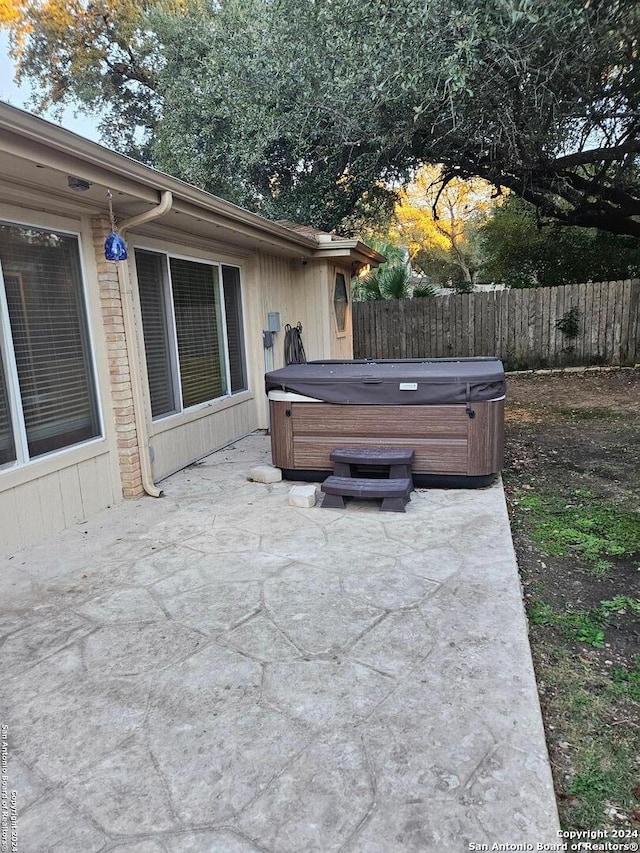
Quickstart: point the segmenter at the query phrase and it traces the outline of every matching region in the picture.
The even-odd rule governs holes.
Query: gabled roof
[[[160,227],[201,239],[209,245],[224,247],[240,254],[255,250],[301,258],[327,257],[327,247],[312,233],[302,233],[258,215],[18,108],[0,102],[0,198],[30,207],[42,202],[43,193],[54,200],[61,213],[70,213],[82,210],[94,213],[105,212],[107,208],[106,193],[110,188],[117,217],[123,219],[143,213],[160,204],[163,193],[170,192],[173,198],[171,210],[155,223],[139,228],[142,233],[152,233]],[[381,263],[382,256],[357,241],[348,241],[350,258],[357,263]],[[69,175],[91,184],[86,192],[78,193],[68,186]],[[336,244],[335,257],[342,257],[347,247],[343,240]]]

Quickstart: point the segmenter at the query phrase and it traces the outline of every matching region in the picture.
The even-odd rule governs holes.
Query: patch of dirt
[[[579,373],[510,375],[507,379],[505,485],[526,604],[543,601],[557,611],[576,610],[587,611],[619,595],[640,600],[640,553],[607,556],[611,568],[599,578],[590,564],[574,552],[551,557],[533,535],[530,519],[521,503],[524,495],[551,496],[573,506],[583,501],[610,503],[627,512],[640,512],[640,369]],[[577,672],[582,665],[589,670],[583,684],[597,684],[599,714],[604,714],[606,730],[618,734],[620,708],[613,700],[609,714],[608,688],[612,666],[635,667],[640,649],[640,614],[622,614],[614,613],[605,632],[605,648],[569,640],[554,626],[530,625],[530,635],[560,810],[564,825],[571,827],[576,807],[566,790],[580,760],[578,750],[567,749],[572,724],[566,709],[559,711],[557,686],[548,687],[560,647]],[[636,755],[640,754],[640,705],[634,701],[624,713],[629,719],[628,733]],[[616,817],[599,825],[620,826],[620,820],[640,829],[636,811],[627,802],[624,818]]]
[[[604,408],[618,414],[627,413],[640,413],[640,369],[622,369],[578,372],[568,372],[556,374],[533,373],[529,374],[513,374],[508,377],[508,414],[521,408],[539,413],[547,409],[556,410],[575,410]]]

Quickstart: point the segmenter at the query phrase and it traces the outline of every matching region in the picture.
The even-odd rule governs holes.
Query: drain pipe
[[[151,462],[149,451],[149,436],[146,423],[145,408],[139,364],[140,352],[134,318],[132,291],[128,261],[117,264],[120,295],[123,311],[123,317],[134,407],[134,414],[141,465],[142,486],[146,494],[157,498],[163,496],[163,491],[157,487],[153,481]],[[171,210],[173,199],[171,191],[161,191],[161,202],[153,209],[131,217],[119,223],[119,231],[123,236],[127,229],[155,220]]]

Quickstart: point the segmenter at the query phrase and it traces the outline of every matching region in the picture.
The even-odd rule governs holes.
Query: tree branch
[[[563,169],[570,168],[575,166],[595,163],[600,162],[611,162],[622,159],[630,153],[636,153],[640,152],[640,140],[635,139],[631,139],[625,144],[608,148],[600,148],[579,152],[554,159],[550,162]]]

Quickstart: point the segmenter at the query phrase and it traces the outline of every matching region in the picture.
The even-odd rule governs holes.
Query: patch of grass
[[[609,688],[609,693],[615,696],[622,696],[627,697],[635,702],[640,703],[640,656],[636,656],[633,668],[618,666],[613,667],[611,671],[612,684]]]
[[[557,726],[548,734],[552,758],[560,774],[556,784],[560,792],[559,807],[562,826],[583,829],[595,829],[610,824],[606,809],[612,806],[627,813],[635,808],[634,788],[638,781],[637,728],[619,723],[638,714],[636,705],[629,711],[629,701],[634,698],[624,686],[630,683],[627,669],[620,673],[602,673],[595,667],[578,659],[567,648],[555,646],[547,659],[536,664],[538,678],[545,685],[543,700],[547,717],[551,717]]]
[[[540,601],[532,602],[529,612],[529,618],[532,624],[552,626],[559,627],[567,639],[587,644],[595,648],[604,648],[605,638],[602,622],[604,621],[597,612],[589,611],[570,611],[560,612],[556,611],[549,605]]]
[[[614,565],[611,561],[603,559],[599,559],[587,565],[587,571],[598,579],[602,580],[608,577]]]
[[[525,523],[533,539],[551,556],[568,556],[573,554],[583,561],[592,573],[600,577],[605,577],[613,565],[605,558],[634,553],[640,549],[640,515],[636,512],[623,510],[611,502],[596,501],[587,489],[576,489],[573,494],[581,500],[577,503],[569,503],[565,500],[554,496],[529,494],[519,497],[518,506],[526,515]]]
[[[625,395],[575,398],[584,408],[573,407],[574,379],[531,380],[516,377],[510,380],[525,402],[512,411],[506,427],[512,439],[512,464],[504,476],[531,624],[530,638],[562,826],[566,829],[593,830],[637,826],[640,770],[640,661],[633,644],[640,626],[640,594],[635,584],[640,558],[640,480],[636,477],[639,422],[629,384],[630,407],[621,402]],[[597,382],[609,385],[604,373]]]
[[[593,742],[588,745],[581,758],[579,771],[575,774],[567,788],[567,794],[576,798],[571,808],[574,823],[582,827],[591,829],[602,826],[605,807],[611,803],[623,803],[628,807],[634,777],[629,756],[625,747],[607,740],[605,748],[604,743]]]
[[[573,641],[586,644],[598,649],[605,648],[605,630],[614,614],[640,613],[640,600],[621,595],[608,600],[601,601],[598,606],[589,610],[567,610],[563,612],[556,611],[552,606],[542,601],[533,601],[529,608],[529,619],[532,624],[559,627],[566,638]]]
[[[624,614],[630,611],[636,613],[640,613],[640,599],[636,599],[625,595],[618,595],[612,599],[600,602],[598,609],[605,617],[617,612]]]
[[[572,493],[574,497],[581,498],[585,499],[594,497],[594,493],[591,489],[582,487],[577,487]]]
[[[557,614],[551,606],[541,601],[535,601],[530,605],[528,613],[529,620],[532,624],[541,625],[555,625]]]

